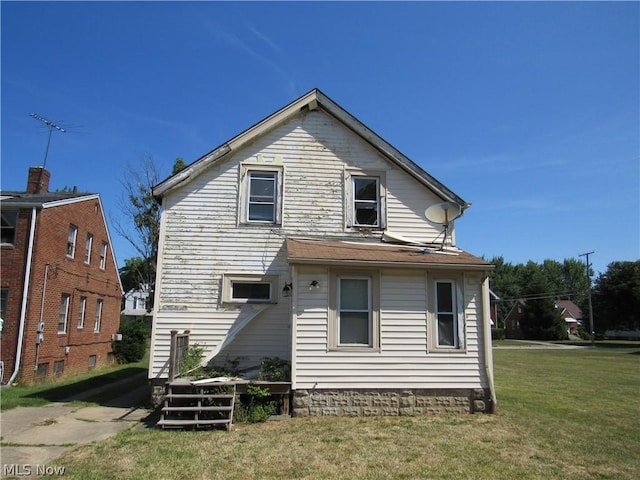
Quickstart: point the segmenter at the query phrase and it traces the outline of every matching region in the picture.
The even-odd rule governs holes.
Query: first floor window
[[[70,294],[62,294],[59,314],[58,325],[58,333],[65,333],[67,328],[67,323],[69,310],[70,298]]]
[[[103,304],[103,300],[99,299],[96,304],[95,320],[94,327],[94,332],[100,332],[101,324],[101,320]]]
[[[371,299],[370,278],[340,278],[338,288],[339,288],[338,301],[338,315],[339,345],[371,345],[371,320],[372,316],[371,307]]]
[[[76,242],[77,237],[78,227],[72,224],[71,224],[68,231],[67,250],[67,256],[74,258],[75,254]]]
[[[59,361],[54,361],[54,373],[55,375],[59,375],[63,374],[64,370],[64,361],[62,360],[57,360]]]
[[[1,289],[0,290],[0,318],[1,318],[6,321],[7,309],[7,305],[9,290],[8,288],[3,288]]]
[[[223,301],[229,303],[276,303],[277,299],[276,294],[278,281],[278,277],[273,275],[257,275],[233,274],[224,276],[223,285]]]
[[[370,349],[379,348],[380,308],[379,298],[380,294],[380,273],[376,271],[361,270],[363,271],[332,271],[330,277],[330,295],[329,336],[328,349]]]
[[[90,355],[88,358],[88,366],[90,369],[95,367],[97,362],[97,356],[95,355]]]
[[[77,328],[81,330],[84,326],[86,310],[87,297],[82,297],[80,298],[80,302],[78,315],[78,319]]]
[[[457,281],[452,280],[436,280],[434,283],[435,287],[434,304],[435,346],[437,348],[459,349],[463,347],[463,321],[461,317],[463,309],[463,305],[460,305],[462,293],[458,291]]]

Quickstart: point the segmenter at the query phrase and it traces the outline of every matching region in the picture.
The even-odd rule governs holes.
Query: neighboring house
[[[42,167],[29,168],[27,190],[23,192],[7,191],[0,192],[1,225],[1,271],[2,317],[5,322],[1,337],[3,370],[2,383],[17,381],[26,382],[70,372],[80,372],[110,361],[112,335],[118,331],[122,289],[99,194],[70,192],[48,192],[50,173]]]
[[[556,299],[554,301],[556,308],[560,310],[562,318],[564,319],[567,327],[567,333],[570,335],[578,335],[578,328],[582,320],[583,315],[581,309],[570,300],[562,300]],[[527,302],[523,299],[519,299],[512,308],[505,319],[505,334],[506,338],[515,339],[523,339],[524,337],[520,324],[524,314],[524,310]]]
[[[123,310],[121,311],[121,315],[130,319],[150,316],[150,313],[148,309],[149,301],[149,285],[142,285],[137,289],[132,289],[125,294],[123,298]]]
[[[457,248],[454,225],[445,232],[442,224],[433,224],[424,217],[425,208],[445,202],[464,211],[469,205],[318,90],[312,90],[156,186],[153,193],[162,202],[162,213],[149,376],[158,395],[163,392],[169,369],[171,330],[190,331],[190,341],[205,347],[205,361],[219,366],[231,360],[250,370],[264,357],[279,357],[290,361],[293,415],[408,415],[444,411],[465,412],[494,411],[488,272],[492,265]]]

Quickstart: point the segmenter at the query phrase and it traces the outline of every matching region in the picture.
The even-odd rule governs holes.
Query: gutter
[[[18,373],[20,366],[26,318],[27,300],[31,271],[32,258],[35,239],[35,229],[37,213],[36,207],[33,207],[31,217],[31,221],[29,237],[29,242],[23,288],[20,322],[18,335],[16,355],[14,370],[10,378],[7,382],[7,385],[10,386],[16,377]]]

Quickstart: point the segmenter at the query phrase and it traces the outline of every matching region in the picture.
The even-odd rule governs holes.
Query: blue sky
[[[51,190],[75,185],[82,191],[100,192],[108,215],[116,218],[127,164],[137,165],[145,154],[151,156],[164,176],[169,174],[176,156],[189,163],[313,88],[319,89],[474,206],[455,224],[461,248],[487,258],[500,255],[512,263],[572,258],[589,251],[596,272],[603,272],[610,261],[640,259],[640,50],[640,6],[639,2],[461,3],[437,2],[384,3],[114,2],[1,2],[1,185],[4,190],[24,190],[28,167],[42,164],[48,129],[28,115],[33,111],[67,128],[67,133],[54,132],[46,164],[52,173]],[[112,230],[115,251],[120,264],[136,252]]]

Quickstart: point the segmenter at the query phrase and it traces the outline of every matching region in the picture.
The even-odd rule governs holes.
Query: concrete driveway
[[[45,473],[63,475],[62,471],[56,470],[55,460],[67,452],[81,445],[106,439],[122,431],[134,428],[145,428],[149,426],[146,421],[154,412],[144,407],[150,398],[149,385],[143,385],[124,395],[105,402],[98,406],[83,406],[67,402],[55,402],[42,407],[26,407],[9,410],[1,413],[0,420],[2,447],[0,451],[0,461],[2,465],[1,478],[35,478]],[[85,394],[93,394],[94,390]]]

